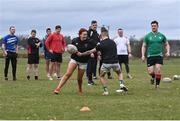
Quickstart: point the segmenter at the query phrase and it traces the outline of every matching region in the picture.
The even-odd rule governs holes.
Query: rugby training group
[[[111,69],[117,74],[119,87],[115,92],[127,92],[128,89],[123,78],[122,69],[122,64],[124,64],[128,78],[132,79],[132,76],[130,75],[129,60],[132,56],[131,52],[131,48],[129,39],[124,34],[123,28],[117,28],[117,36],[113,40],[109,36],[109,31],[106,27],[101,27],[100,34],[96,31],[98,26],[96,20],[92,20],[89,29],[84,28],[80,28],[78,33],[78,37],[72,39],[71,46],[67,46],[64,36],[61,33],[61,26],[59,25],[55,26],[55,31],[51,33],[51,28],[46,28],[46,35],[42,42],[36,36],[36,30],[31,30],[31,35],[27,41],[27,50],[28,58],[26,72],[26,76],[27,80],[31,80],[32,75],[34,75],[35,80],[38,80],[39,50],[40,47],[43,47],[45,60],[46,60],[46,73],[49,80],[57,79],[59,82],[58,86],[54,90],[54,94],[59,94],[63,86],[71,76],[77,67],[77,74],[78,90],[79,94],[83,94],[82,85],[84,72],[86,76],[88,81],[88,85],[95,85],[94,79],[99,78],[103,88],[103,95],[109,95],[108,86],[108,79],[112,79],[111,73]],[[161,78],[161,67],[163,64],[163,49],[165,46],[165,56],[170,56],[170,47],[165,35],[164,35],[158,31],[159,25],[158,21],[152,21],[150,24],[152,29],[144,38],[141,50],[141,59],[143,62],[147,59],[147,71],[151,78],[150,83],[155,86],[155,89],[158,89],[160,84]],[[17,67],[18,45],[19,39],[15,34],[16,30],[15,26],[10,26],[9,31],[10,33],[2,38],[2,43],[3,55],[5,59],[4,76],[4,80],[8,81],[8,72],[9,64],[11,61],[12,69],[13,81],[17,81],[16,74]],[[67,69],[65,73],[61,78],[60,73],[60,68],[63,59],[62,55],[65,51],[66,49],[71,54],[71,58],[68,65]],[[97,69],[97,65],[99,65],[99,69]],[[98,73],[99,77],[95,74]],[[96,70],[100,70],[97,73]]]

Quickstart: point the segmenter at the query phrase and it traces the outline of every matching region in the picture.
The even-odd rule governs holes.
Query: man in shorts
[[[145,36],[142,47],[142,58],[141,56],[142,61],[145,61],[145,53],[147,49],[147,69],[149,74],[152,78],[151,79],[151,84],[154,84],[155,82],[155,88],[159,88],[161,77],[161,67],[163,64],[163,45],[165,45],[166,53],[165,55],[168,57],[170,56],[170,47],[168,41],[167,41],[165,36],[162,33],[158,32],[158,29],[159,25],[157,21],[152,21],[151,24],[152,32],[149,33]]]
[[[32,70],[34,73],[35,80],[38,80],[38,73],[39,57],[39,48],[42,47],[42,43],[41,42],[36,36],[36,30],[32,30],[31,32],[31,36],[28,40],[28,65],[26,71],[27,75],[27,79],[30,80],[30,77]]]
[[[55,28],[55,32],[53,33],[49,36],[48,37],[45,43],[47,49],[51,54],[52,52],[51,60],[50,69],[50,73],[49,80],[53,80],[52,75],[54,69],[53,66],[55,65],[57,75],[57,79],[60,80],[60,66],[62,62],[62,54],[63,54],[65,50],[66,44],[64,36],[60,33],[61,31],[61,26],[59,25],[58,24]]]
[[[52,54],[47,50],[45,43],[47,39],[51,34],[52,32],[51,33],[51,28],[47,28],[46,30],[46,34],[44,40],[43,44],[44,42],[44,55],[46,62],[46,72],[48,79],[50,76],[50,68],[51,58]],[[54,73],[55,71],[54,76],[57,76],[55,66],[54,67]]]
[[[109,39],[109,37],[108,30],[106,28],[102,28],[101,30],[101,34],[102,40],[97,46],[97,47],[91,50],[90,49],[90,53],[97,52],[95,51],[100,51],[101,53],[101,58],[102,64],[100,72],[100,80],[103,86],[103,95],[108,95],[109,93],[107,86],[107,84],[108,80],[105,77],[105,76],[112,68],[115,71],[118,76],[119,84],[120,82],[120,88],[115,92],[121,92],[126,91],[124,92],[128,91],[128,90],[124,84],[123,76],[121,72],[120,66],[118,62],[118,60],[116,44],[113,40]]]
[[[130,59],[132,55],[131,54],[131,48],[129,39],[125,36],[124,37],[124,32],[122,28],[119,28],[117,34],[118,32],[118,38],[117,36],[114,40],[117,46],[117,52],[119,63],[122,71],[122,64],[124,63],[127,75],[127,78],[133,79],[132,78],[131,74],[130,76],[129,61],[129,57]]]

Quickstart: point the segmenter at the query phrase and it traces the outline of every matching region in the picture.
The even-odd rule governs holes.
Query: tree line
[[[133,38],[135,37],[130,37],[130,43],[132,50],[132,55],[135,57],[141,57],[141,47],[143,42],[143,38],[139,39]],[[180,57],[180,40],[169,40],[169,43],[171,47],[171,56],[176,57]],[[20,41],[19,42],[19,46],[22,48],[26,49],[27,47],[27,43],[28,35],[17,35]],[[72,40],[70,36],[65,36],[66,43],[69,44],[70,44]],[[0,46],[2,43],[2,39],[1,37]],[[43,42],[43,38],[41,41]]]

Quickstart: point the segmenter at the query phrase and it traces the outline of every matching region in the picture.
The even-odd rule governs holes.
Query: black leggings
[[[128,63],[124,63],[125,65],[126,72],[128,75],[129,71],[129,64]],[[122,71],[122,63],[119,63],[121,68]]]
[[[17,63],[17,53],[11,52],[7,52],[7,56],[5,58],[5,62],[4,75],[6,77],[8,77],[8,70],[10,61],[11,61],[12,69],[13,78],[14,77],[16,77],[16,73]]]

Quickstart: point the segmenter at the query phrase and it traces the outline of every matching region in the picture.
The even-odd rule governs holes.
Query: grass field
[[[87,86],[87,81],[84,77],[84,85],[83,83],[84,95],[80,97],[77,93],[77,88],[76,73],[74,73],[72,77],[65,86],[62,91],[59,95],[54,95],[52,92],[58,83],[56,80],[50,81],[46,78],[45,69],[45,64],[44,60],[41,60],[40,69],[40,80],[36,81],[32,79],[31,81],[26,80],[25,70],[26,66],[26,59],[18,59],[18,69],[17,76],[18,80],[15,82],[11,81],[11,67],[9,73],[9,81],[4,81],[3,76],[3,68],[4,60],[0,58],[0,64],[1,68],[0,73],[0,119],[44,119],[48,120],[53,119],[108,119],[173,119],[180,119],[180,80],[175,81],[172,83],[161,83],[161,89],[156,91],[149,81],[150,77],[147,75],[146,68],[146,64],[141,62],[140,60],[133,60],[130,65],[131,73],[134,78],[132,80],[125,78],[126,84],[130,91],[126,94],[118,94],[114,91],[119,87],[119,82],[115,79],[109,80],[109,84],[110,96],[102,96],[102,88],[98,79],[96,82],[98,84],[95,86]],[[175,74],[180,74],[180,59],[172,59],[170,60],[166,60],[164,65],[162,69],[163,76],[171,77]],[[85,105],[89,106],[92,112],[87,112],[83,113],[78,110]],[[62,68],[62,74],[65,73],[67,65],[67,61],[63,63]],[[117,77],[113,75],[115,78]]]

